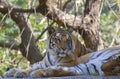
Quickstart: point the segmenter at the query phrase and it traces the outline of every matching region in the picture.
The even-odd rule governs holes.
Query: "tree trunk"
[[[85,7],[84,13],[83,15],[85,16],[76,16],[67,14],[62,11],[58,9],[53,6],[52,5],[51,1],[49,0],[39,0],[39,5],[37,9],[40,12],[44,15],[47,15],[47,17],[53,20],[60,25],[63,26],[71,27],[77,31],[79,31],[79,32],[83,38],[85,42],[86,47],[92,49],[94,51],[96,51],[103,48],[103,44],[101,38],[99,34],[99,22],[100,16],[103,0],[86,0],[85,4],[84,8]]]
[[[100,49],[104,48],[103,45],[103,43],[99,33],[99,29],[100,15],[103,2],[103,0],[86,0],[86,2],[84,8],[85,6],[84,15],[82,18],[83,18],[82,21],[80,29],[79,27],[79,32],[83,38],[85,42],[86,47],[91,49],[95,51]]]
[[[11,10],[11,13],[10,10],[8,8],[6,10],[6,7],[10,6],[8,7],[10,8],[11,7],[12,9],[12,6],[11,6],[4,2],[5,3],[1,3],[0,6],[0,12],[3,14],[7,14],[8,12],[13,20],[14,21],[15,21],[18,26],[20,30],[21,38],[21,43],[19,47],[20,51],[21,51],[22,55],[28,59],[29,62],[30,60],[30,64],[32,64],[41,60],[42,60],[42,56],[40,52],[39,51],[38,47],[36,46],[35,39],[34,39],[32,27],[29,21],[25,15],[26,14],[15,12]]]
[[[13,15],[14,14],[11,15],[13,20],[17,23],[20,30],[21,38],[20,51],[21,51],[23,56],[27,58],[30,62],[30,64],[32,64],[41,60],[42,60],[42,56],[37,46],[36,47],[35,39],[34,39],[32,27],[29,21],[25,15],[25,14],[20,13],[16,13]]]

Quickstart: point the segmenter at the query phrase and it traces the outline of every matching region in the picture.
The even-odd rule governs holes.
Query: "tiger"
[[[73,76],[88,75],[98,75],[102,76],[113,75],[120,75],[120,46],[116,46],[114,47],[108,48],[98,51],[91,53],[89,53],[85,55],[79,57],[79,64],[72,66],[52,66],[47,68],[41,69],[36,70],[30,73],[30,77],[36,78],[37,76],[37,78],[42,77],[53,77],[68,76]]]
[[[37,76],[37,78],[42,77],[53,77],[68,76],[73,76],[88,75],[98,75],[102,76],[115,75],[120,75],[120,46],[116,46],[114,47],[108,48],[101,50],[91,53],[89,53],[85,55],[79,57],[79,64],[72,66],[53,66],[43,69],[39,69],[35,71],[33,71],[30,75],[30,77],[36,78]]]
[[[83,46],[81,44],[77,38],[71,34],[68,30],[64,30],[59,28],[57,29],[51,28],[50,27],[51,31],[49,31],[49,37],[47,43],[46,49],[47,51],[45,56],[43,60],[32,65],[28,69],[24,69],[14,68],[9,70],[5,73],[5,77],[15,77],[19,78],[24,77],[31,77],[35,78],[42,77],[52,77],[67,76],[84,75],[92,75],[95,73],[97,73],[99,75],[113,75],[117,73],[120,73],[120,46],[116,46],[114,47],[108,48],[98,51],[90,53],[88,53],[89,51]],[[83,52],[87,52],[87,53],[83,53]]]
[[[60,28],[57,29],[51,28],[50,27],[51,31],[49,31],[49,37],[47,43],[46,50],[46,54],[43,60],[32,65],[28,69],[24,69],[14,68],[9,70],[5,73],[5,77],[15,77],[19,78],[24,77],[31,77],[35,78],[44,77],[53,77],[68,76],[85,75],[91,75],[95,74],[100,75],[115,75],[119,73],[120,73],[120,46],[117,46],[100,50],[95,52],[88,51],[80,42],[75,36],[71,34],[69,30],[64,30]],[[87,53],[82,53],[85,52]]]
[[[40,69],[46,69],[50,67],[69,67],[74,66],[78,64],[79,64],[79,57],[87,53],[89,53],[92,51],[88,49],[83,45],[81,43],[78,39],[78,38],[73,35],[69,29],[66,30],[59,27],[56,29],[52,27],[51,26],[48,30],[49,35],[48,39],[46,43],[46,54],[43,60],[32,65],[31,65],[29,69],[24,69],[26,70],[22,69],[14,68],[9,70],[5,73],[5,77],[25,77],[32,76],[37,77],[34,75],[29,75],[34,73],[31,73]]]

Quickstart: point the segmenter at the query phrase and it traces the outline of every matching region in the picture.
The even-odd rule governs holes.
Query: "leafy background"
[[[120,15],[120,10],[118,6],[118,0],[105,0],[101,14],[100,19],[100,26],[99,30],[101,34],[102,40],[103,38],[104,46],[107,47],[113,46],[115,45],[119,45],[120,43],[120,19],[119,21]],[[2,77],[7,68],[19,67],[20,68],[27,68],[29,65],[29,63],[26,59],[22,57],[21,53],[19,51],[13,50],[6,48],[1,48],[0,46],[0,74]],[[6,17],[1,14],[0,15],[0,42],[11,43],[15,43],[20,44],[21,40],[20,39],[20,35],[19,30],[16,24],[8,17]],[[36,39],[46,27],[47,26],[47,22],[45,17],[40,14],[30,14],[29,18],[33,27],[34,31],[34,35]],[[10,3],[18,5],[22,7],[23,8],[30,8],[31,6],[27,5],[27,4],[29,0],[8,0]],[[45,51],[45,44],[47,37],[47,33],[45,33],[42,37],[37,44],[38,44],[39,47],[41,52],[44,53]],[[80,2],[80,5],[77,12],[79,14],[81,14],[84,8],[80,6],[83,6],[83,2]],[[74,9],[72,10],[66,9],[67,12],[71,14],[74,14]],[[34,2],[34,4],[32,6],[33,7],[37,6],[38,0],[33,0]],[[72,6],[70,9],[73,8]],[[54,3],[55,0],[53,0]],[[26,64],[27,62],[28,64]]]

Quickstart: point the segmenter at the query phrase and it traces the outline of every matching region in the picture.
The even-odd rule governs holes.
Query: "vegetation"
[[[26,68],[28,67],[30,62],[24,58],[20,51],[21,50],[13,50],[12,47],[13,45],[17,45],[21,44],[21,33],[18,26],[15,21],[12,20],[10,15],[2,14],[1,12],[0,17],[0,74],[2,77],[7,68],[19,67],[20,68]],[[120,44],[120,23],[119,19],[120,15],[120,1],[118,0],[105,0],[103,6],[102,11],[100,17],[100,24],[99,31],[102,38],[104,47],[108,47]],[[32,28],[34,31],[33,36],[34,34],[35,39],[36,39],[40,36],[43,31],[52,21],[47,19],[47,18],[39,13],[28,13],[28,19],[30,20],[32,27]],[[12,4],[17,5],[25,9],[33,8],[37,6],[38,4],[38,0],[8,0],[8,3]],[[47,37],[47,33],[45,32],[42,36],[37,43],[36,43],[42,54],[43,56],[45,52],[45,44]],[[81,1],[79,5],[81,5],[79,8],[77,13],[80,14],[81,14],[84,7],[82,7],[84,2]],[[69,10],[65,10],[70,14],[75,14],[74,9],[70,11]],[[9,48],[5,48],[7,47],[3,46],[3,43],[5,44],[9,44],[10,46]],[[55,5],[58,6],[56,3],[57,0],[52,0]],[[64,0],[62,6],[65,3]],[[57,25],[56,23],[55,25]],[[65,0],[66,1],[68,0]]]

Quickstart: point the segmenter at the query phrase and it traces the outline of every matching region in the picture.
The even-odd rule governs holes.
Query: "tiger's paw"
[[[44,76],[47,77],[55,77],[60,76],[62,75],[58,75],[62,72],[62,69],[56,68],[57,69],[53,68],[47,68],[45,72],[44,71]]]
[[[17,73],[15,72],[22,71],[22,69],[14,68],[12,69],[9,69],[7,72],[6,71],[4,76],[5,78],[14,77],[14,75]]]
[[[45,77],[45,70],[43,69],[38,69],[40,70],[36,70],[30,73],[30,77],[34,78]]]
[[[53,77],[66,76],[76,76],[80,74],[77,73],[73,71],[75,70],[71,70],[67,67],[60,67],[62,68],[57,67],[53,67],[51,68],[47,68],[45,72],[44,71],[44,76],[47,77]]]
[[[42,69],[36,70],[30,73],[30,77],[34,78],[45,77],[53,77],[57,76],[57,74],[61,71],[59,69],[49,68],[45,68],[47,69]]]
[[[29,73],[24,70],[23,71],[19,71],[15,73],[14,77],[17,78],[23,78],[28,77]]]
[[[16,74],[16,69],[14,68],[12,69],[11,69],[5,72],[4,76],[5,78],[14,77],[15,72]]]

